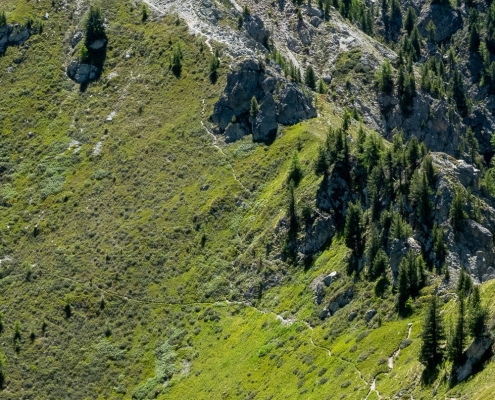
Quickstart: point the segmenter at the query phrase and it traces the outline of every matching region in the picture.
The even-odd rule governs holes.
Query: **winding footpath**
[[[223,304],[228,305],[236,305],[248,307],[263,315],[271,315],[283,325],[288,326],[298,322],[304,323],[310,334],[308,338],[310,343],[313,347],[325,352],[330,357],[334,357],[344,363],[349,364],[354,368],[359,378],[365,385],[370,388],[364,400],[367,400],[374,391],[380,400],[382,397],[376,387],[376,380],[378,376],[388,372],[381,372],[374,376],[371,381],[367,381],[364,377],[364,375],[354,362],[331,353],[330,349],[315,343],[313,337],[314,327],[305,321],[300,321],[294,318],[287,319],[271,310],[264,310],[258,308],[248,301],[233,301],[226,298],[208,302],[195,301],[186,302],[151,299],[126,296],[114,291],[104,289],[96,282],[91,279],[85,280],[80,280],[56,274],[52,272],[50,275],[55,278],[73,283],[80,286],[86,286],[88,285],[101,293],[103,298],[107,296],[117,298],[127,302],[132,302],[144,304],[153,304],[165,306],[178,306],[178,307],[195,305],[206,306],[210,306]],[[393,360],[400,354],[400,344],[397,349],[390,357],[388,361],[389,373],[393,368]],[[406,339],[409,339],[412,331],[412,323],[409,323]],[[17,274],[12,277],[24,277],[26,274]],[[46,271],[42,275],[48,274]]]
[[[232,173],[233,177],[239,184],[247,193],[252,194],[242,183],[238,178],[233,167],[228,158],[228,156],[218,144],[217,145],[218,141],[216,135],[208,129],[204,122],[205,116],[205,99],[202,99],[201,125],[207,133],[212,139],[212,144],[225,158],[228,166]]]

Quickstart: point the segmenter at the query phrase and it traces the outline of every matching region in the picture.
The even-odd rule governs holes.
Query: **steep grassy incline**
[[[294,152],[298,153],[304,176],[295,193],[298,202],[314,201],[320,180],[313,172],[313,162],[330,124],[340,124],[339,110],[318,97],[319,118],[284,129],[273,145],[253,144],[250,137],[228,146],[216,142],[206,129],[213,105],[222,91],[230,58],[222,55],[218,81],[213,84],[209,78],[210,53],[204,38],[191,36],[185,24],[172,15],[141,23],[141,6],[122,0],[100,1],[107,22],[108,48],[102,79],[83,90],[65,76],[65,68],[73,57],[70,40],[86,9],[85,2],[39,1],[0,0],[0,10],[6,10],[8,22],[22,22],[30,16],[36,21],[49,12],[42,34],[33,35],[21,48],[10,47],[0,61],[0,257],[0,282],[2,399],[86,399],[349,398],[391,398],[400,393],[430,399],[432,388],[418,384],[422,368],[417,359],[423,297],[418,298],[411,319],[401,319],[396,316],[392,295],[375,298],[372,284],[346,277],[343,259],[347,250],[338,236],[309,268],[290,266],[281,259],[266,259],[267,247],[280,247],[283,241],[276,233],[279,220],[286,215],[287,198],[286,177]],[[341,274],[337,285],[328,288],[328,297],[354,284],[355,300],[322,324],[310,285],[316,277],[336,270]],[[493,363],[473,379],[450,390],[444,379],[438,387],[439,395],[489,398]],[[411,341],[394,360],[392,372],[388,367],[389,358],[408,335],[408,322],[412,322]],[[180,46],[183,56],[180,76],[170,71],[170,57]],[[381,319],[368,326],[362,317],[368,308],[377,308]],[[489,300],[495,286],[489,282],[482,287]],[[455,309],[453,299],[445,305],[447,315]],[[359,315],[353,322],[347,318],[352,309]],[[259,295],[245,298],[256,287]],[[473,397],[482,386],[483,394]]]

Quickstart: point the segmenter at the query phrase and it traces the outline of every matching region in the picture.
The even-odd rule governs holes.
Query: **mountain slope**
[[[83,31],[89,4],[79,1],[0,2],[10,25],[32,19],[37,28],[24,43],[13,43],[0,58],[0,128],[2,135],[0,232],[1,236],[1,398],[105,399],[190,398],[419,398],[444,397],[491,398],[493,367],[492,361],[470,379],[454,386],[449,383],[451,362],[442,365],[432,385],[420,383],[424,367],[418,361],[425,304],[438,284],[446,323],[456,319],[456,279],[464,258],[454,256],[471,237],[463,241],[450,232],[451,282],[432,271],[428,273],[429,284],[409,303],[412,312],[405,317],[397,313],[396,294],[391,283],[380,296],[364,274],[348,274],[349,249],[335,209],[320,207],[322,197],[338,168],[332,165],[321,175],[314,167],[331,127],[339,127],[347,120],[346,140],[352,145],[350,170],[357,171],[355,149],[363,119],[369,138],[375,129],[389,139],[371,76],[385,59],[396,60],[394,51],[370,38],[332,10],[330,21],[321,21],[312,46],[322,46],[328,40],[330,48],[304,56],[304,32],[291,42],[298,17],[292,4],[282,11],[264,2],[248,4],[254,23],[259,14],[284,62],[306,69],[313,64],[318,76],[332,75],[329,94],[310,93],[302,84],[300,90],[312,98],[319,115],[292,126],[280,126],[273,144],[254,143],[250,134],[228,145],[209,119],[227,84],[227,75],[243,59],[254,56],[282,77],[284,70],[276,65],[265,46],[236,25],[243,6],[230,3],[149,1],[149,17],[143,22],[142,3],[113,0],[98,3],[104,16],[108,41],[100,79],[80,86],[67,77],[67,67],[80,57],[83,41],[71,43],[78,31]],[[491,196],[462,180],[475,170],[440,153],[436,159],[438,189],[451,194],[454,183],[470,189],[483,201],[483,222],[477,232],[491,231]],[[287,239],[290,223],[290,175],[295,162],[303,175],[293,193],[299,229],[292,241]],[[493,280],[481,284],[482,299],[493,316]],[[266,20],[270,7],[274,21],[290,8],[292,15],[277,28]],[[442,193],[436,202],[438,216],[451,200]],[[357,201],[368,187],[341,194]],[[218,55],[220,62],[216,80],[212,78],[210,66]],[[349,119],[345,107],[355,107],[360,115]],[[337,272],[329,285],[321,283],[331,272]],[[311,7],[303,14],[306,28],[310,17]],[[174,57],[180,53],[180,69],[174,68]],[[490,263],[474,266],[485,274]],[[448,211],[443,210],[446,229],[450,226]],[[367,70],[357,66],[368,58]],[[487,322],[491,334],[494,321]]]

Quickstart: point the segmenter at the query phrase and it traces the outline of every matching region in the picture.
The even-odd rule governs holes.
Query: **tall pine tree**
[[[429,369],[433,369],[442,361],[443,353],[442,347],[445,339],[443,323],[439,310],[436,294],[434,294],[431,298],[430,302],[426,311],[423,324],[422,341],[419,358],[419,361]]]

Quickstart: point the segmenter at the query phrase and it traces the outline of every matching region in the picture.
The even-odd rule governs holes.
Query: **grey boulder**
[[[99,69],[93,65],[85,64],[80,64],[74,60],[68,67],[67,74],[69,78],[80,84],[87,83],[96,79],[99,73]]]

